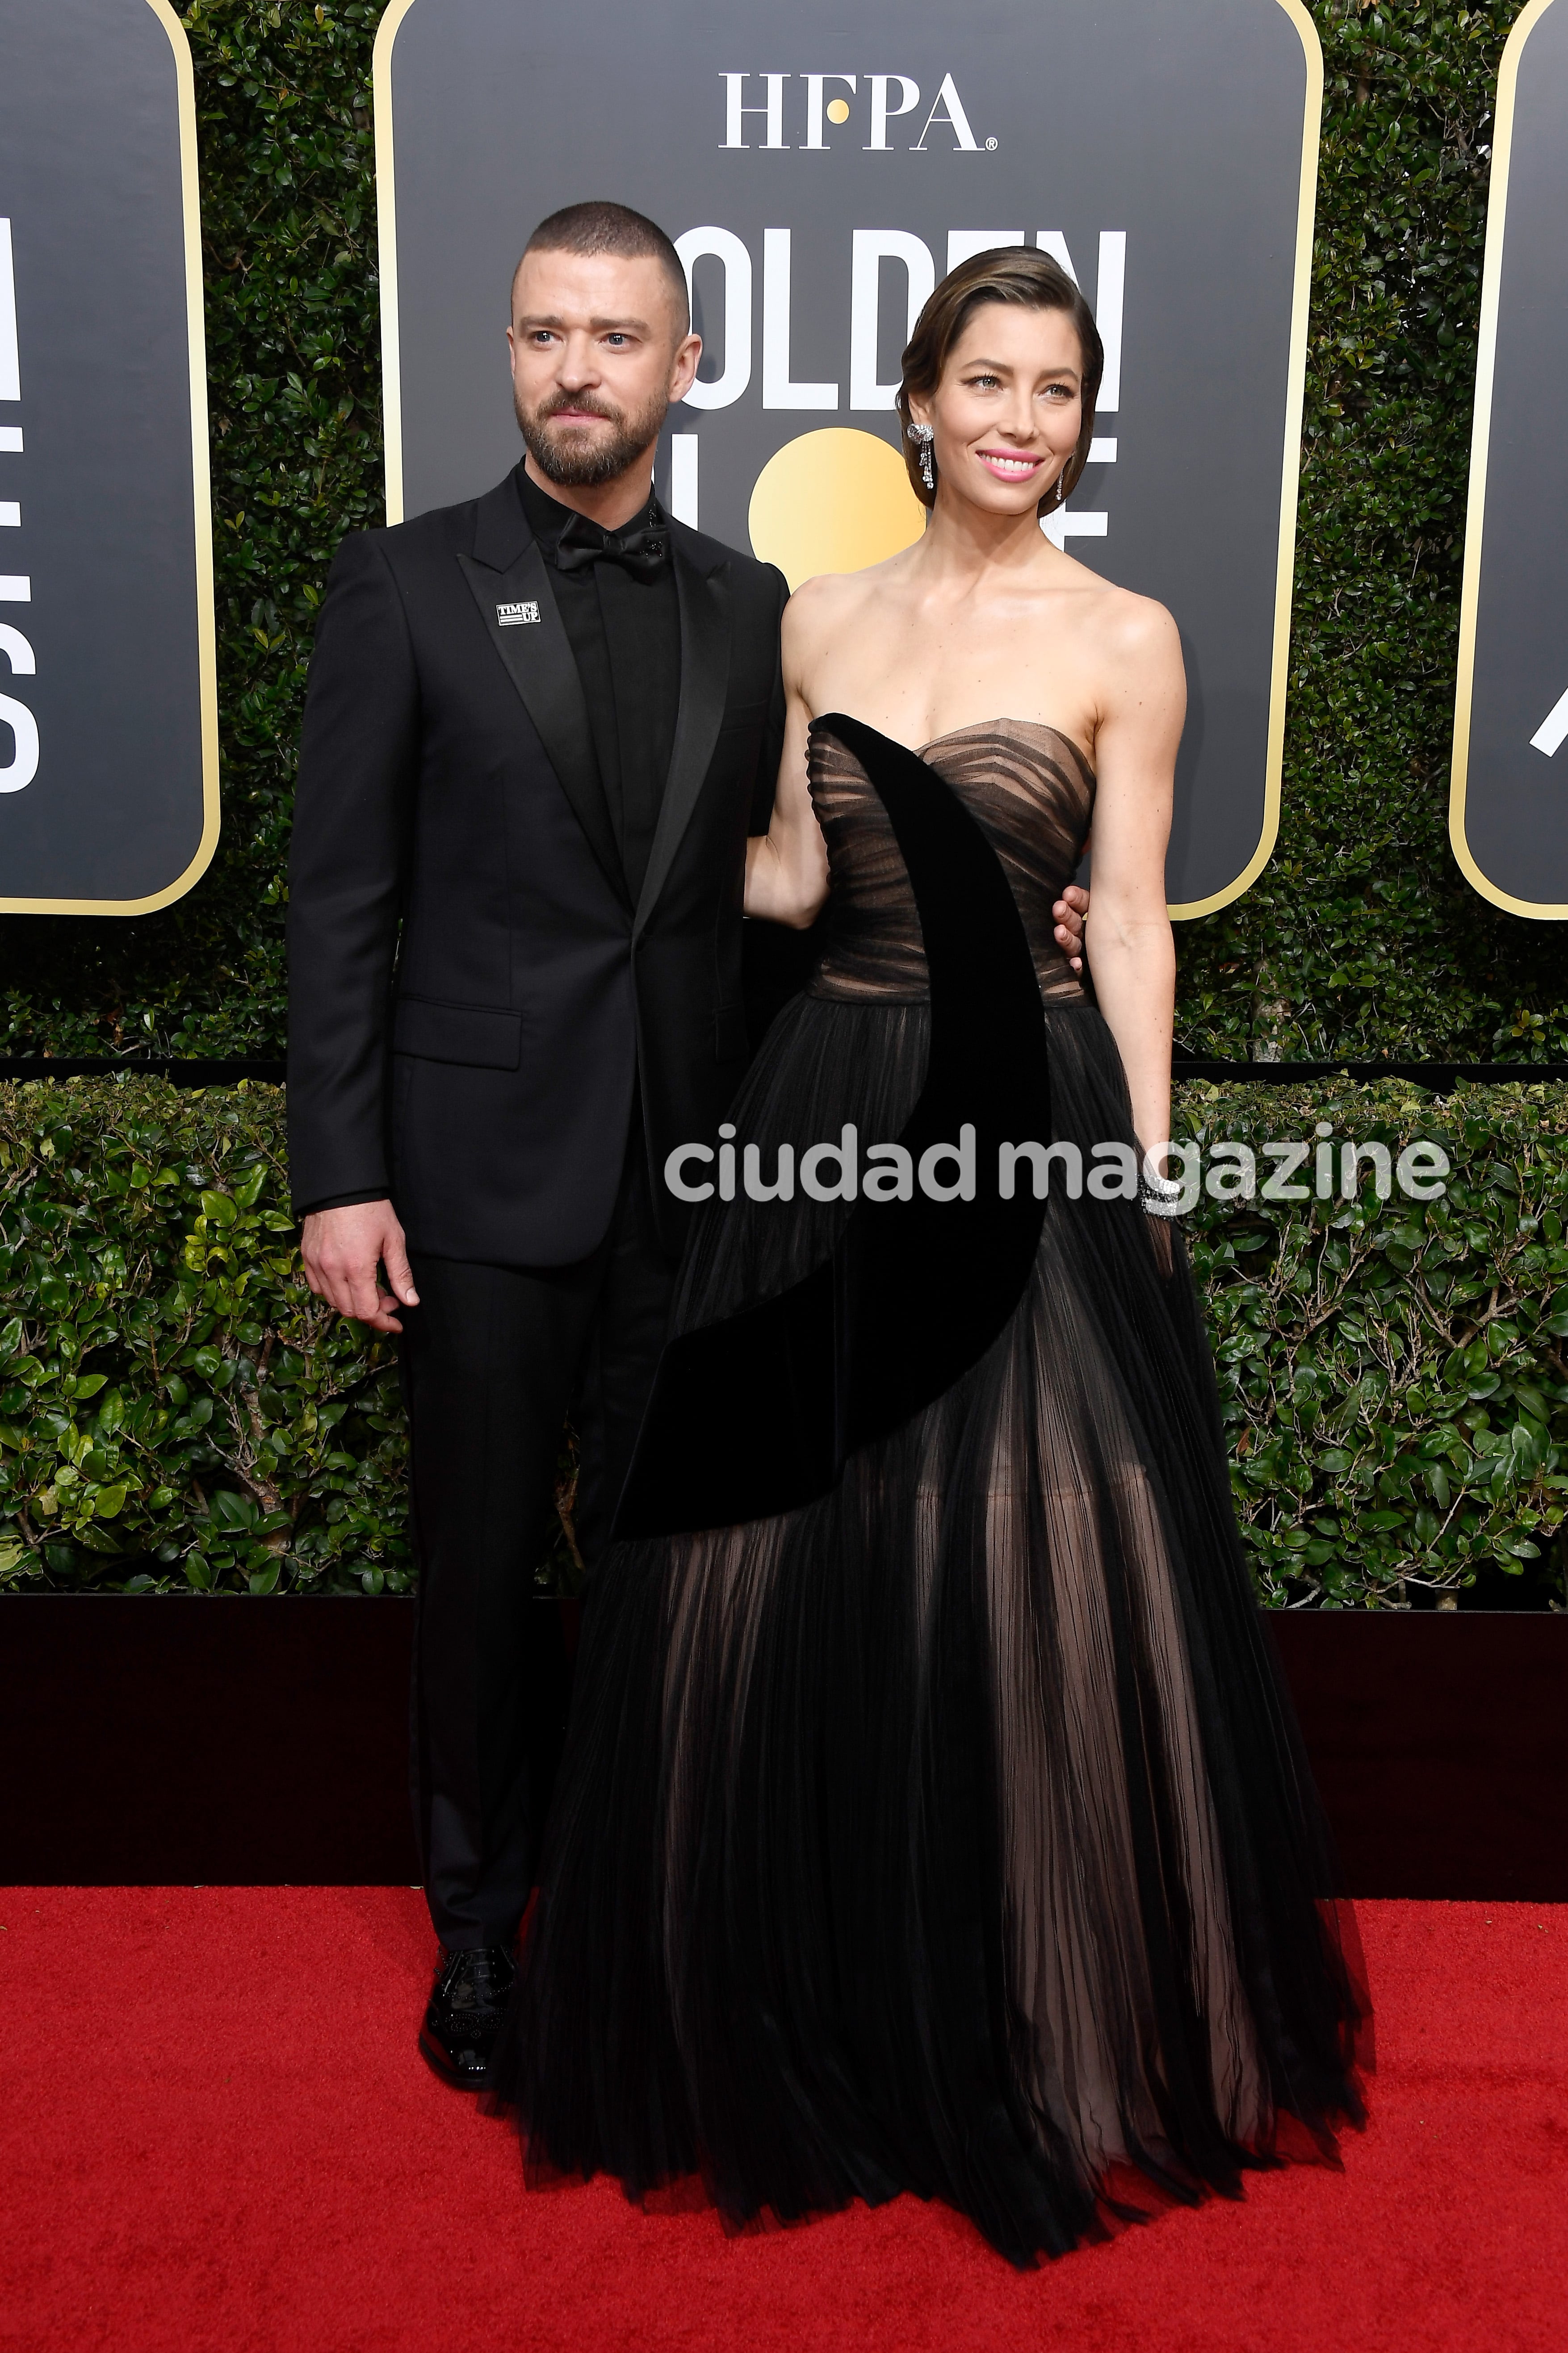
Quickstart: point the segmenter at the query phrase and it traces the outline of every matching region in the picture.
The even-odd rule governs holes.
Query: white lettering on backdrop
[[[852,230],[847,408],[860,412],[893,409],[898,383],[878,380],[878,350],[886,288],[903,294],[906,340],[936,282],[936,261],[925,241],[910,232],[892,228]],[[699,412],[722,409],[739,401],[752,381],[754,264],[744,239],[723,227],[692,227],[675,240],[696,305],[695,268],[704,259],[719,262],[723,275],[719,374],[694,382],[683,405]],[[763,240],[763,406],[772,411],[837,412],[841,402],[838,381],[795,381],[791,363],[792,242],[788,228],[767,228]],[[1105,355],[1097,416],[1120,408],[1126,232],[1100,231],[1094,308]],[[669,505],[676,518],[696,528],[700,507],[699,436],[679,432],[672,436]],[[949,229],[944,265],[947,272],[980,251],[1027,243],[1024,229]],[[1058,546],[1069,536],[1107,536],[1108,512],[1062,508],[1041,526]],[[1033,242],[1058,260],[1076,284],[1081,283],[1063,232],[1041,228]],[[1117,438],[1096,436],[1089,460],[1097,465],[1116,463]],[[808,128],[820,132],[821,77],[814,77]],[[769,142],[778,127],[768,108]]]
[[[20,401],[20,364],[10,218],[0,218],[0,402]],[[11,696],[0,694],[0,724],[11,730],[15,743],[10,763],[0,765],[0,794],[19,791],[34,781],[39,763],[39,739],[36,718],[27,707]],[[0,648],[14,677],[37,675],[33,648],[21,631],[7,624],[0,624]],[[19,574],[0,574],[0,603],[30,603],[30,576]],[[0,454],[21,454],[24,445],[21,426],[0,425]],[[0,500],[0,529],[21,526],[19,501]]]

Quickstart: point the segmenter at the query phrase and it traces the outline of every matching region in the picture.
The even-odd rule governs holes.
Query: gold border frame
[[[378,265],[383,367],[383,407],[386,522],[392,526],[404,521],[404,495],[395,159],[392,90],[393,53],[396,34],[416,0],[390,0],[377,27],[373,58],[373,80],[378,241]]]
[[[1216,912],[1243,895],[1268,864],[1277,841],[1281,807],[1283,754],[1289,676],[1295,546],[1300,498],[1300,447],[1323,87],[1322,54],[1316,30],[1303,0],[1277,0],[1300,37],[1307,69],[1283,441],[1282,474],[1263,818],[1256,849],[1238,875],[1219,892],[1199,901],[1169,906],[1172,920],[1190,920]]]
[[[1257,848],[1239,875],[1219,892],[1197,902],[1172,905],[1167,912],[1177,921],[1213,913],[1243,894],[1260,873],[1272,854],[1279,830],[1300,456],[1300,439],[1323,80],[1322,53],[1304,0],[1275,0],[1295,27],[1305,53],[1306,81],[1296,249],[1287,378],[1281,497],[1263,818]],[[386,515],[389,524],[403,521],[404,502],[392,79],[395,37],[416,0],[391,0],[378,27],[373,57],[384,386]]]
[[[1462,873],[1481,897],[1512,913],[1537,920],[1568,920],[1568,904],[1522,900],[1504,892],[1484,874],[1468,846],[1466,823],[1476,632],[1482,555],[1497,336],[1517,82],[1527,42],[1554,0],[1531,0],[1511,30],[1500,64],[1479,319],[1451,759],[1448,822],[1450,844]]]
[[[0,898],[0,913],[132,915],[161,910],[186,893],[206,871],[216,850],[220,827],[218,726],[208,423],[194,76],[187,37],[169,0],[145,0],[168,37],[174,61],[180,153],[189,360],[199,697],[204,819],[196,853],[177,879],[158,892],[135,900]]]

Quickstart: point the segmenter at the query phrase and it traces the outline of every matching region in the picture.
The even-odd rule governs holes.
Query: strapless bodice
[[[1074,876],[1089,836],[1095,789],[1095,776],[1073,741],[1047,724],[1002,718],[956,730],[920,748],[919,755],[943,781],[979,825],[1003,865],[1028,941],[1043,997],[1049,1001],[1082,1001],[1085,990],[1054,938],[1053,905]],[[891,822],[863,766],[835,733],[830,717],[812,722],[808,757],[808,786],[830,860],[830,895],[818,928],[823,950],[807,991],[816,997],[919,1000],[930,994],[919,913]]]

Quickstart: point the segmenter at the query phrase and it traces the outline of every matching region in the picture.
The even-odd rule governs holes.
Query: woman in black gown
[[[732,1112],[734,1158],[697,1222],[647,1425],[586,1617],[568,1748],[496,2076],[536,2176],[614,2171],[635,2197],[699,2172],[727,2221],[795,2217],[909,2190],[950,2200],[1015,2263],[1064,2251],[1151,2202],[1237,2192],[1246,2168],[1331,2149],[1335,2124],[1361,2117],[1353,2060],[1365,2010],[1322,1822],[1237,1543],[1210,1364],[1180,1245],[1136,1152],[1167,1134],[1172,959],[1162,874],[1184,689],[1170,617],[1074,564],[1037,529],[1087,462],[1101,355],[1088,307],[1047,255],[1005,250],[970,260],[936,290],[906,353],[900,402],[915,486],[934,514],[922,542],[873,573],[807,585],[785,621],[792,722],[772,833],[750,846],[748,910],[809,923],[831,882],[815,977],[773,1025]],[[1091,997],[1058,945],[1052,917],[1094,818]],[[855,1145],[858,1197],[814,1198],[805,1148]],[[998,1182],[1003,1145],[1056,1145],[1042,1199],[1028,1155]],[[814,1195],[831,1194],[843,1164],[816,1155]]]

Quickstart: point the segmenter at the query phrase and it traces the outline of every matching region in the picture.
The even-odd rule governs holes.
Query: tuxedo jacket
[[[680,687],[673,749],[644,883],[633,905],[621,870],[578,671],[513,476],[482,498],[345,540],[332,568],[317,632],[301,743],[290,870],[289,1111],[291,1188],[297,1211],[341,1197],[392,1198],[413,1248],[444,1258],[508,1265],[565,1265],[591,1252],[607,1230],[637,1102],[665,1246],[679,1250],[684,1212],[661,1181],[664,1158],[677,1143],[710,1138],[748,1060],[741,964],[745,839],[767,825],[784,727],[778,629],[787,589],[780,574],[676,522],[669,527],[680,623]]]

